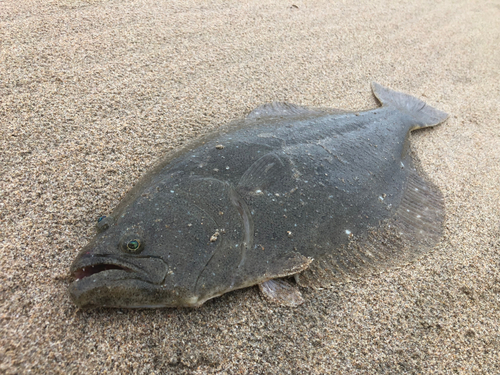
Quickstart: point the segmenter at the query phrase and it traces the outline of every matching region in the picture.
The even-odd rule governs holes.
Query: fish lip
[[[142,280],[140,270],[132,265],[129,267],[123,266],[124,262],[109,256],[96,256],[92,255],[89,259],[81,259],[77,264],[72,266],[70,274],[74,279],[69,285],[69,293],[72,300],[79,306],[92,305],[92,303],[88,304],[81,304],[80,299],[85,295],[86,291],[92,291],[96,285],[101,286],[104,281],[113,284],[117,282],[119,283],[125,280],[139,279],[142,283],[153,284],[146,280]],[[95,266],[103,266],[104,268],[96,272],[90,272],[83,277],[78,278],[78,272],[85,268],[97,267]],[[106,266],[114,266],[119,268],[106,268]]]
[[[102,273],[111,270],[126,272],[128,274],[136,274],[141,273],[139,269],[129,262],[124,262],[123,259],[119,260],[113,257],[100,255],[98,256],[92,256],[86,259],[80,259],[78,263],[73,265],[70,272],[71,276],[75,279],[73,283],[78,282],[88,277]],[[108,268],[105,266],[111,266]]]
[[[85,285],[89,286],[98,281],[107,280],[108,282],[119,281],[123,280],[140,279],[139,275],[135,274],[134,272],[125,270],[117,269],[107,269],[96,273],[94,273],[82,278],[75,278],[75,280],[70,283],[70,289],[74,288],[79,289],[85,286]],[[148,281],[140,280],[146,283],[150,283]]]

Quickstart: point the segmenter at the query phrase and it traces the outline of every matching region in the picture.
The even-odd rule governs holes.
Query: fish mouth
[[[126,259],[112,255],[98,255],[88,252],[81,255],[70,268],[70,275],[75,279],[68,285],[68,294],[73,303],[82,308],[93,307],[150,308],[174,306],[180,306],[186,304],[195,304],[197,299],[191,298],[186,302],[176,294],[164,286],[163,282],[168,275],[168,264],[160,258],[150,257],[137,257]]]
[[[121,270],[127,272],[135,272],[131,269],[117,264],[113,264],[97,263],[99,264],[90,265],[79,268],[72,272],[72,276],[74,277],[75,281],[77,281],[104,271],[111,270]]]
[[[140,279],[146,282],[154,284],[161,284],[167,275],[168,269],[168,265],[161,258],[155,257],[135,257],[128,259],[111,255],[96,255],[89,252],[77,258],[70,268],[70,274],[75,280],[71,283],[83,285],[89,283],[90,278],[95,282],[98,280],[107,280]]]
[[[119,270],[128,273],[137,273],[139,270],[128,262],[109,256],[94,256],[85,254],[85,256],[81,258],[72,265],[70,273],[74,278],[76,282],[94,275],[110,270]]]
[[[98,255],[86,252],[76,259],[70,269],[70,274],[74,279],[69,285],[68,291],[71,299],[79,307],[92,306],[106,306],[110,307],[145,306],[153,305],[156,301],[151,295],[157,292],[168,271],[168,265],[159,258],[143,257],[136,257],[128,259],[111,255]]]

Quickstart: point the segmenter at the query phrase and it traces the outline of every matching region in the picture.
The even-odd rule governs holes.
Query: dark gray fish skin
[[[258,284],[274,278],[297,274],[307,268],[312,261],[328,253],[340,256],[339,249],[394,215],[402,200],[410,174],[415,172],[408,148],[408,137],[411,130],[444,122],[447,115],[410,96],[386,89],[374,83],[372,89],[384,106],[367,111],[352,113],[331,113],[282,104],[259,107],[243,120],[194,142],[191,146],[169,156],[133,189],[101,226],[106,228],[80,252],[69,270],[76,278],[69,288],[71,299],[79,306],[152,307],[198,306],[207,300],[232,290]]]

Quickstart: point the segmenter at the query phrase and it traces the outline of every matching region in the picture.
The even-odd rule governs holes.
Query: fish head
[[[214,236],[220,228],[208,206],[204,209],[200,207],[200,202],[194,202],[189,194],[183,194],[181,189],[159,185],[145,191],[130,203],[116,209],[111,216],[100,218],[97,225],[99,232],[91,242],[82,249],[69,270],[74,279],[69,288],[70,297],[77,306],[94,306],[140,308],[197,306],[204,302],[207,298],[199,288],[200,274],[207,274],[207,265],[215,253],[221,253],[227,245],[221,237]]]

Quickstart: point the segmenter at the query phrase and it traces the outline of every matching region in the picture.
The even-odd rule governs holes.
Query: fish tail
[[[428,105],[424,102],[410,95],[395,91],[387,88],[375,82],[372,82],[372,90],[374,94],[383,106],[392,106],[397,108],[402,111],[407,113],[413,117],[416,121],[414,129],[416,128],[431,127],[439,124],[443,122],[448,118],[448,114],[442,111],[436,109]]]

